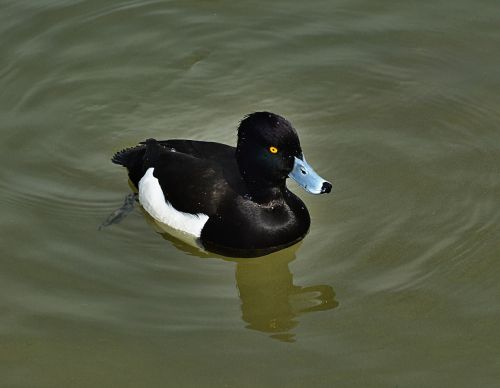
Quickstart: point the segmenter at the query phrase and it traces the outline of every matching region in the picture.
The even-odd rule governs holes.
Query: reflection
[[[177,248],[193,256],[197,256],[201,258],[219,258],[236,264],[235,277],[241,303],[242,319],[247,323],[246,328],[270,334],[271,338],[287,342],[295,342],[295,334],[291,331],[299,324],[298,317],[306,313],[333,309],[338,306],[333,288],[328,285],[299,286],[294,284],[293,275],[289,268],[289,263],[295,259],[296,253],[301,243],[285,249],[260,258],[233,259],[200,250],[162,231],[156,226],[157,231]],[[155,227],[155,222],[148,214],[144,213],[149,222]]]
[[[293,276],[289,268],[289,264],[294,258],[298,245],[260,259],[241,259],[237,261],[236,274],[236,280],[241,300],[242,318],[247,324],[247,328],[271,334],[271,337],[282,341],[295,342],[295,334],[290,331],[298,325],[298,316],[305,313],[333,309],[338,305],[333,288],[328,285],[298,286],[293,284]]]

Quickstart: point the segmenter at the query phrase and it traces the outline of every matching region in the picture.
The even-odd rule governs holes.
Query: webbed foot
[[[113,211],[99,227],[98,230],[101,230],[113,224],[118,224],[131,213],[134,209],[135,202],[139,201],[138,200],[138,193],[129,193],[125,198],[123,203],[121,207]]]

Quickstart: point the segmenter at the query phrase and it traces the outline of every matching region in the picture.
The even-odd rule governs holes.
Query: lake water
[[[292,1],[116,1],[0,0],[0,126],[1,130],[0,231],[0,387],[496,387],[500,379],[500,16],[498,1]],[[130,191],[125,170],[109,162],[113,152],[147,138],[189,138],[235,144],[238,120],[255,110],[270,110],[286,117],[297,127],[306,157],[320,175],[334,182],[334,193],[315,197],[290,184],[311,211],[312,230],[301,245],[260,259],[237,260],[199,253],[154,231],[139,207],[119,224],[98,231],[99,226]]]

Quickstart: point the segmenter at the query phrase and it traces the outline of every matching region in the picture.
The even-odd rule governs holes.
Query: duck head
[[[297,133],[289,121],[279,115],[268,112],[256,112],[246,116],[241,122],[238,129],[238,138],[236,156],[241,174],[249,186],[263,189],[276,187],[280,188],[285,186],[286,178],[291,177],[309,193],[316,194],[329,193],[332,187],[331,183],[320,177],[307,162],[302,151]]]

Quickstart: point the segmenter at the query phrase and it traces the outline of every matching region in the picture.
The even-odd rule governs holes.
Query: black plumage
[[[218,143],[187,140],[159,140],[149,139],[135,147],[122,150],[113,156],[112,161],[127,168],[131,182],[137,187],[148,168],[154,167],[154,176],[158,179],[165,198],[176,210],[190,214],[201,213],[208,215],[208,219],[201,232],[199,240],[206,250],[228,256],[249,257],[260,256],[285,248],[303,239],[310,227],[310,216],[303,202],[287,188],[285,182],[294,164],[294,158],[302,158],[302,152],[296,131],[288,121],[282,117],[268,112],[257,112],[245,117],[239,125],[237,148]]]

